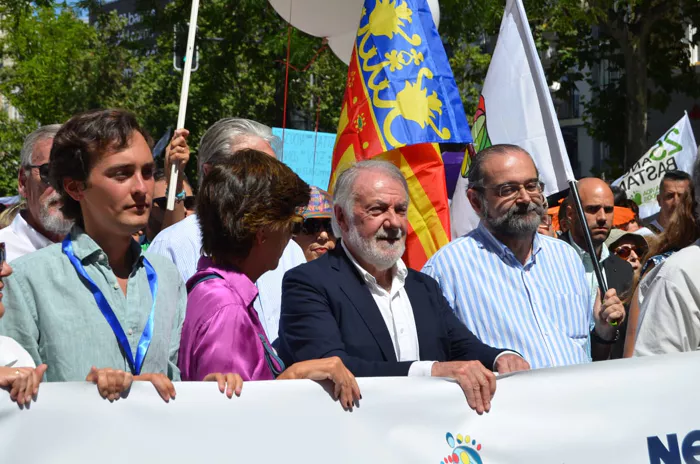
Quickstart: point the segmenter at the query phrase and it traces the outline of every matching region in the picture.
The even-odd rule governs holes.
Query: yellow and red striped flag
[[[450,217],[444,167],[439,143],[472,143],[471,134],[456,84],[426,0],[365,0],[360,23],[348,71],[348,77],[334,152],[329,190],[333,190],[337,176],[354,162],[373,158],[389,160],[400,168],[408,182],[410,202],[408,214],[409,230],[404,260],[409,267],[419,270],[436,251],[450,241]]]

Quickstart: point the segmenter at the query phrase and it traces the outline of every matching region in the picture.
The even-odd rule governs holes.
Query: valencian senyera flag
[[[334,151],[329,189],[332,191],[337,176],[354,162],[373,158],[387,160],[399,167],[408,182],[410,202],[408,214],[409,230],[404,260],[409,267],[421,269],[426,260],[450,240],[450,218],[444,168],[439,143],[470,143],[472,138],[460,97],[446,54],[434,23],[426,0],[365,0],[348,72],[348,78]]]

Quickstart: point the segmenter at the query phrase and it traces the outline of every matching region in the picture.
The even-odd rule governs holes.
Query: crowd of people
[[[121,110],[98,110],[76,115],[62,125],[43,126],[25,138],[18,175],[18,189],[23,201],[0,235],[0,384],[20,406],[36,399],[40,381],[87,381],[96,384],[100,396],[113,401],[122,397],[134,381],[151,382],[165,402],[176,397],[176,381],[211,381],[228,397],[241,394],[244,381],[304,379],[333,382],[333,396],[348,410],[361,398],[356,376],[428,376],[453,378],[463,390],[470,407],[480,413],[490,410],[498,374],[635,356],[694,350],[700,345],[699,228],[693,184],[700,181],[700,173],[666,172],[659,191],[660,214],[655,221],[644,225],[634,204],[599,178],[580,179],[578,189],[586,221],[580,221],[571,196],[554,209],[548,207],[538,169],[527,151],[514,145],[496,145],[479,152],[472,161],[466,195],[481,221],[477,229],[439,249],[418,272],[402,262],[408,231],[409,188],[400,170],[389,162],[373,160],[358,162],[339,174],[332,194],[306,183],[277,158],[282,146],[269,127],[251,120],[230,117],[214,123],[202,137],[198,152],[196,193],[183,173],[190,156],[187,129],[176,130],[162,160],[153,158],[151,139],[131,113]],[[173,211],[165,208],[172,164],[178,166]],[[601,295],[593,264],[599,263],[609,289]],[[587,251],[585,230],[592,238],[594,257]]]

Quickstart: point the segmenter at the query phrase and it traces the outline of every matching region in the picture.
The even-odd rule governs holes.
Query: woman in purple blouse
[[[188,297],[187,310],[182,332],[178,363],[183,380],[201,380],[211,373],[224,372],[238,373],[244,381],[302,378],[317,380],[331,379],[335,384],[335,394],[345,408],[350,408],[360,395],[356,380],[338,357],[297,363],[286,369],[269,342],[253,304],[259,292],[255,283],[263,273],[275,269],[292,235],[293,225],[301,220],[299,213],[309,202],[309,186],[284,164],[263,152],[247,149],[239,152],[228,162],[215,165],[205,177],[198,196],[196,208],[202,234],[203,257],[198,261],[197,272],[187,281]]]

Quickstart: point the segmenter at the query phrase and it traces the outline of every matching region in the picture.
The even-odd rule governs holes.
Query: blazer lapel
[[[397,361],[392,341],[388,329],[379,309],[363,279],[338,242],[335,249],[329,257],[333,268],[339,272],[339,286],[354,306],[362,318],[375,339],[387,361]]]

